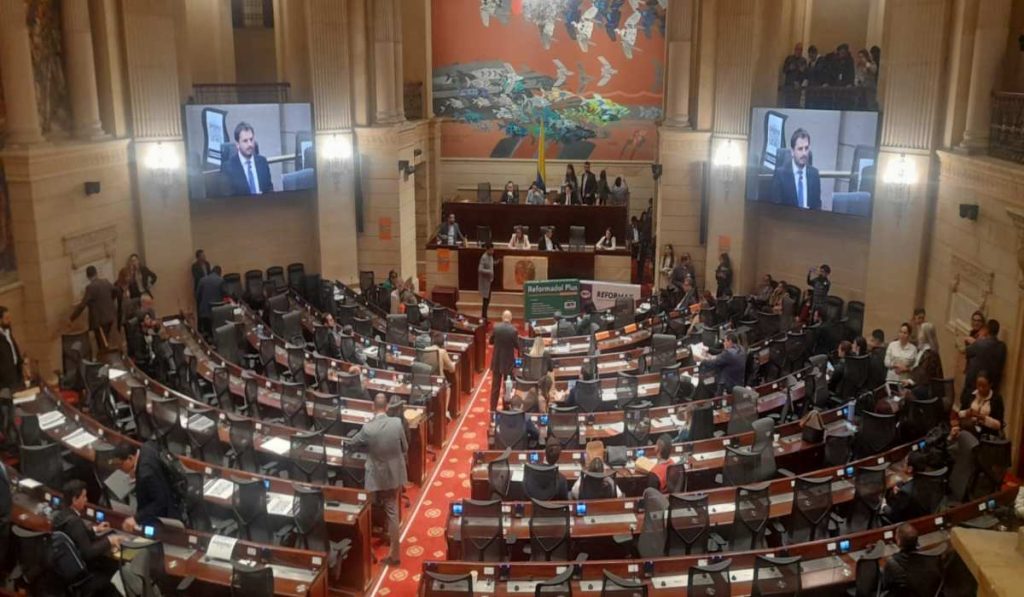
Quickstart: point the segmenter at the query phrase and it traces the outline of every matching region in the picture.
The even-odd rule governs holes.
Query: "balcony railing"
[[[253,103],[288,103],[290,84],[285,82],[279,83],[225,84],[194,84],[192,96],[189,103],[198,104],[230,104]]]
[[[790,108],[825,109],[840,110],[878,110],[875,87],[835,86],[811,86],[809,87],[779,87],[778,92],[778,102],[781,107]]]
[[[1024,164],[1024,93],[996,92],[993,96],[990,130],[990,142],[989,153],[994,157]]]

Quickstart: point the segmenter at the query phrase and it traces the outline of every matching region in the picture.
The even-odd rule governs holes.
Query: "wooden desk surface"
[[[464,235],[473,240],[477,239],[477,226],[490,226],[494,243],[505,242],[512,236],[515,225],[530,226],[531,239],[536,243],[541,226],[555,226],[555,239],[565,246],[569,242],[570,226],[585,225],[585,241],[592,246],[603,236],[605,229],[610,227],[617,240],[624,244],[628,223],[628,206],[579,206],[511,205],[492,203],[444,202],[442,211],[445,215],[454,213]],[[431,238],[436,234],[436,230],[430,230]]]
[[[494,249],[496,260],[491,288],[491,292],[500,291],[521,292],[521,288],[504,288],[504,270],[506,258],[513,261],[518,257],[545,258],[547,265],[547,274],[540,279],[559,279],[564,278],[595,279],[596,261],[601,256],[615,257],[621,259],[624,267],[628,267],[629,252],[624,249],[620,250],[595,252],[592,248],[588,250],[542,251],[534,249],[511,249],[507,247],[507,241],[503,240],[500,246],[496,241]],[[484,249],[478,246],[439,246],[432,243],[427,246],[428,251],[444,249],[458,252],[458,285],[460,290],[469,291],[479,290],[478,265]]]
[[[978,597],[1009,597],[1023,595],[1021,574],[1024,569],[1024,553],[1018,550],[1018,545],[1024,541],[1024,529],[1020,529],[1016,532],[986,530],[967,528],[957,528],[952,531],[951,543],[978,582]]]

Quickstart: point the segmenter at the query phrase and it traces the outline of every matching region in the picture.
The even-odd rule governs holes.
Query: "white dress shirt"
[[[891,342],[888,346],[885,354],[884,363],[888,370],[887,377],[887,381],[900,381],[909,379],[909,371],[902,373],[898,373],[892,368],[898,364],[908,367],[912,367],[915,362],[917,354],[917,348],[912,343],[907,342],[906,346],[901,346],[899,339]]]
[[[522,242],[516,242],[516,237],[515,232],[508,243],[509,248],[520,249],[530,249],[530,242],[528,236],[525,234],[523,234]]]
[[[13,365],[17,366],[19,355],[12,338],[10,329],[7,329],[0,327],[0,331],[10,346],[11,350]]]
[[[806,167],[799,167],[794,159],[792,164],[794,184],[797,191],[797,200],[800,201],[801,193],[800,189],[802,185],[802,203],[798,203],[798,207],[808,209],[807,182],[807,171]]]
[[[614,236],[609,237],[602,237],[594,247],[598,250],[614,250],[616,247],[616,240]]]

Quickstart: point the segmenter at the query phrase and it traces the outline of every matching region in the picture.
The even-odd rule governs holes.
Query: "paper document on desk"
[[[704,344],[702,342],[691,345],[690,350],[693,357],[698,360],[702,360],[706,358],[708,351]]]
[[[93,443],[98,438],[84,429],[80,428],[61,439],[63,442],[73,448],[80,449]]]
[[[234,485],[231,481],[221,478],[208,480],[204,485],[204,496],[224,500],[230,499],[234,492]]]
[[[199,414],[195,414],[190,417],[187,422],[187,429],[198,432],[203,432],[214,426],[214,421],[208,417]]]
[[[511,480],[514,482],[522,482],[524,475],[524,468],[520,466],[511,470]]]
[[[596,430],[609,430],[613,431],[617,433],[623,433],[625,429],[623,420],[618,422],[601,424],[594,424],[593,427]]]
[[[325,447],[327,457],[341,459],[344,455],[343,449],[339,447],[329,446]]]
[[[164,320],[163,325],[168,327],[171,326],[175,326],[180,325],[180,321],[177,319]]]
[[[231,561],[236,543],[239,539],[220,535],[215,535],[210,538],[206,551],[206,555],[211,558],[220,560]]]
[[[14,405],[18,405],[28,403],[34,401],[38,394],[39,390],[35,387],[31,388],[14,393],[12,397],[12,401]]]
[[[115,380],[127,374],[127,371],[121,369],[115,368],[109,368],[108,371],[108,380]]]
[[[127,503],[127,499],[134,486],[134,482],[128,474],[118,468],[113,472],[104,480],[104,484],[111,492],[115,497],[118,502]]]
[[[41,486],[43,484],[31,478],[25,477],[18,480],[18,485],[23,488],[31,490]]]
[[[44,431],[58,426],[64,423],[65,419],[64,415],[59,411],[52,411],[39,415],[38,420],[40,429]]]
[[[280,437],[273,437],[262,443],[262,448],[278,455],[285,455],[290,449],[290,442]]]
[[[294,499],[291,495],[276,493],[268,493],[267,511],[269,514],[281,516],[291,516],[293,513],[293,503]]]

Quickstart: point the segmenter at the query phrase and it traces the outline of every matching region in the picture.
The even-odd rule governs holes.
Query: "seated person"
[[[657,454],[657,462],[648,473],[658,479],[659,489],[663,493],[667,491],[667,471],[669,466],[675,462],[671,459],[672,445],[672,439],[668,434],[663,434],[658,439],[655,447]]]
[[[692,307],[699,304],[699,300],[691,278],[685,277],[682,282],[683,297],[676,306],[675,310],[683,313],[692,312]]]
[[[738,340],[735,332],[727,332],[723,342],[724,347],[721,353],[700,363],[699,369],[702,374],[713,374],[718,386],[717,396],[731,392],[733,387],[745,385],[746,354],[744,348],[738,344]]]
[[[539,250],[544,251],[562,251],[563,248],[553,235],[554,229],[553,227],[547,227],[544,231],[544,235],[539,243]]]
[[[511,180],[507,182],[499,202],[505,204],[519,204],[518,195],[514,184]]]
[[[614,250],[616,247],[616,240],[612,232],[612,228],[608,227],[605,231],[604,236],[596,243],[595,248],[597,250]]]
[[[336,341],[339,348],[339,354],[341,359],[350,363],[361,365],[366,365],[366,358],[362,351],[357,348],[354,337],[354,331],[352,325],[344,325],[341,330]],[[350,342],[341,342],[345,338],[353,340]],[[328,315],[332,322],[334,317]]]
[[[962,430],[970,431],[978,437],[1001,437],[1004,424],[1004,403],[1002,397],[994,392],[988,373],[983,371],[977,376],[972,400],[968,408],[956,411],[956,417],[952,420],[954,437]]]
[[[566,396],[563,403],[564,406],[576,406],[576,396],[577,386],[573,385]],[[580,369],[579,379],[585,381],[591,381],[595,378],[592,371],[588,368],[585,367]]]
[[[930,467],[927,453],[919,451],[913,451],[906,457],[905,474],[910,478],[906,481],[898,484],[889,489],[886,498],[886,505],[883,510],[883,515],[892,522],[898,522],[929,514],[922,511],[914,502],[912,498],[913,485],[914,481],[912,475],[919,472],[927,472]]]
[[[437,233],[437,240],[439,244],[450,245],[460,244],[465,245],[466,239],[457,222],[454,213],[449,213],[445,222],[441,224]]]
[[[562,449],[561,445],[556,442],[545,445],[545,458],[546,464],[558,466]],[[564,476],[560,471],[556,478],[556,488],[553,500],[560,500],[564,501],[568,499],[568,485]]]
[[[605,472],[605,467],[603,459],[599,457],[595,457],[588,462],[586,466],[587,473],[601,474]],[[615,498],[623,498],[624,494],[614,481],[613,477],[607,477],[604,482],[614,494]],[[583,474],[581,474],[570,491],[569,499],[576,500],[580,499],[580,492],[582,485]]]
[[[514,232],[508,244],[509,249],[530,249],[530,241],[528,237],[524,232],[521,226],[514,226]]]
[[[532,183],[529,188],[526,203],[529,205],[545,205],[545,197],[544,192],[540,190],[536,183]]]
[[[879,329],[875,329],[867,340],[869,359],[869,370],[867,387],[872,388],[877,388],[885,382],[888,369],[885,364],[885,358],[887,349],[883,330]]]
[[[550,371],[539,380],[538,385],[540,402],[546,406],[562,402],[566,392],[558,390],[555,386],[555,382],[554,373]],[[547,412],[546,408],[541,412]]]
[[[52,530],[64,532],[74,543],[80,556],[91,573],[91,577],[76,594],[94,596],[107,596],[114,597],[120,595],[110,581],[117,570],[117,563],[112,552],[120,546],[124,537],[109,533],[113,529],[105,522],[94,525],[82,518],[86,511],[88,499],[85,482],[77,479],[73,479],[64,484],[65,507],[56,513],[53,520]],[[101,532],[105,536],[97,536]]]
[[[846,356],[852,352],[852,343],[846,340],[844,340],[839,343],[837,350],[837,357],[834,362],[834,367],[832,375],[828,382],[829,391],[832,393],[837,393],[845,373],[846,365],[845,360]]]
[[[896,535],[896,542],[899,548],[898,552],[887,559],[882,572],[882,589],[889,595],[917,595],[917,587],[937,587],[941,585],[942,570],[937,566],[933,569],[928,569],[925,564],[934,560],[937,565],[939,558],[915,558],[914,555],[918,547],[918,531],[913,525],[906,523],[897,528]]]
[[[778,365],[771,359],[770,350],[767,348],[762,348],[757,354],[754,373],[750,385],[756,387],[776,381],[781,377],[781,371]]]

